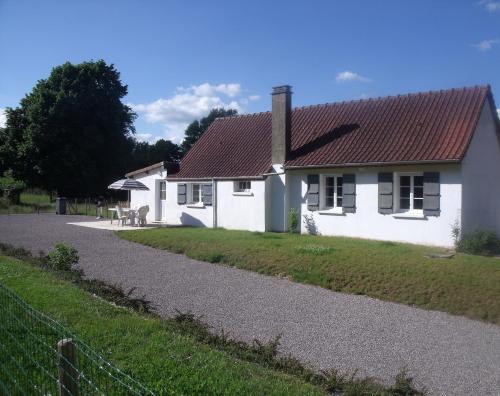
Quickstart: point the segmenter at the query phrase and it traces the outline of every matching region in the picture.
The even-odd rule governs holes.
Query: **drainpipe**
[[[217,228],[217,184],[215,179],[213,177],[212,179],[212,198],[213,218],[213,228]]]

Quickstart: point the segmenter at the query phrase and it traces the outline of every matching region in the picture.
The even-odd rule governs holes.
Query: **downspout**
[[[212,198],[213,218],[213,228],[217,228],[217,183],[215,179],[216,178],[212,178]]]

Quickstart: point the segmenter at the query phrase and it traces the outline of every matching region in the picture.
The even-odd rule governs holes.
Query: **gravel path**
[[[285,280],[227,267],[192,260],[184,256],[165,252],[122,240],[109,231],[93,229],[66,224],[67,222],[88,221],[88,217],[45,215],[0,215],[0,241],[29,249],[36,253],[40,250],[49,251],[56,242],[66,242],[77,248],[81,256],[80,264],[87,275],[122,284],[126,288],[135,287],[153,301],[162,315],[172,315],[175,309],[203,315],[203,320],[218,328],[224,328],[233,337],[249,341],[255,338],[266,340],[283,333],[281,349],[316,367],[325,368],[335,367],[348,372],[359,368],[359,374],[375,377],[383,382],[391,382],[400,369],[406,367],[418,385],[425,386],[430,394],[447,395],[500,395],[500,327],[434,311],[428,311],[360,296],[332,292],[318,287],[298,284]]]

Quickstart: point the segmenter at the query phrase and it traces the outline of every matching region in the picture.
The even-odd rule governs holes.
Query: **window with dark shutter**
[[[355,174],[344,174],[342,178],[342,194],[341,192],[342,198],[341,205],[344,213],[356,213],[356,189]]]
[[[187,189],[187,185],[182,183],[178,183],[177,186],[177,203],[180,205],[186,204],[187,199],[186,198]]]
[[[202,201],[204,205],[212,205],[212,184],[203,184],[202,187]]]
[[[338,208],[341,209],[343,204],[343,183],[344,183],[342,175],[321,175],[319,181],[320,179],[320,204],[319,206],[321,210],[329,210]]]
[[[440,216],[440,172],[424,172],[423,177],[423,209],[424,215],[429,216]]]
[[[379,213],[384,214],[388,214],[393,213],[393,173],[378,173],[378,209]]]
[[[201,185],[196,183],[190,185],[189,204],[196,204],[200,202],[201,202]]]
[[[307,202],[308,210],[315,211],[319,209],[319,175],[308,175],[307,178],[308,185],[307,196]]]
[[[397,198],[397,203],[396,208],[398,212],[417,211],[421,211],[423,208],[423,178],[422,174],[417,174],[404,173],[397,175],[398,186],[396,187],[396,191],[399,195],[396,194]]]

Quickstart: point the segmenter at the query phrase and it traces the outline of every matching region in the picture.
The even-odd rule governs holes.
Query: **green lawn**
[[[338,237],[326,237],[292,234],[267,233],[184,227],[118,232],[120,237],[157,248],[185,254],[193,258],[211,262],[218,262],[266,274],[287,276],[296,281],[317,285],[336,291],[366,295],[377,298],[451,313],[500,324],[500,259],[460,254],[451,259],[426,259],[423,254],[440,249],[408,244]]]
[[[27,213],[50,212],[55,212],[55,203],[50,201],[49,195],[44,193],[22,192],[20,198],[20,204],[16,205],[6,205],[4,202],[0,203],[0,214],[12,214]]]
[[[92,296],[68,282],[57,277],[51,273],[34,268],[16,259],[0,256],[0,282],[18,294],[32,306],[60,322],[78,335],[114,364],[126,372],[158,394],[199,395],[223,394],[230,395],[322,395],[323,391],[292,376],[268,369],[258,364],[244,361],[199,342],[194,337],[181,333],[173,322],[139,314],[123,308],[119,308]]]
[[[21,193],[19,205],[6,205],[0,201],[0,214],[18,214],[41,213],[55,213],[55,200],[51,201],[48,194],[41,192],[30,192],[29,191]],[[72,198],[67,205],[67,214],[81,215],[96,216],[96,211],[94,201],[90,200],[87,204],[83,200],[79,200],[76,204]],[[103,217],[108,218],[110,214],[104,207],[103,212]],[[115,204],[110,203],[110,207],[114,206]]]

